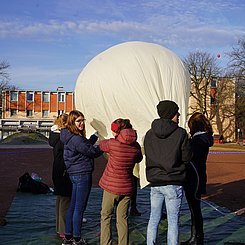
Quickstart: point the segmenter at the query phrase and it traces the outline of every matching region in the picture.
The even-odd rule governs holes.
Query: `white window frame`
[[[50,96],[49,92],[43,92],[42,95],[42,101],[45,102],[49,102],[50,100]],[[47,99],[47,100],[46,101],[46,99]]]
[[[26,100],[29,101],[34,101],[34,92],[26,92]],[[29,99],[28,96],[29,95],[33,96],[32,97],[32,99]]]
[[[42,117],[46,118],[47,117],[49,116],[49,110],[42,110]],[[47,114],[47,115],[44,114],[48,113]]]
[[[10,101],[18,101],[18,92],[14,91],[10,91]],[[14,98],[13,99],[13,97],[14,97]]]
[[[65,93],[63,92],[58,92],[58,102],[65,102]]]
[[[64,113],[66,112],[63,110],[58,110],[58,116],[63,114]]]
[[[28,117],[32,117],[33,115],[33,110],[26,110],[26,116]],[[28,112],[31,112],[31,115],[28,115]]]
[[[10,116],[12,117],[17,116],[17,109],[10,109]],[[16,113],[13,113],[14,112]]]

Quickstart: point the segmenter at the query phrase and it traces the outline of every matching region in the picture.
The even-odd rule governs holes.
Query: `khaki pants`
[[[56,232],[60,234],[64,234],[65,232],[65,224],[66,214],[68,209],[70,205],[71,198],[69,197],[68,197],[57,195],[56,200]]]
[[[102,206],[101,215],[101,235],[100,244],[103,245],[112,245],[111,223],[115,205],[116,211],[116,223],[118,235],[118,245],[128,245],[129,238],[128,229],[128,209],[130,201],[130,196],[117,195],[104,191],[103,194]]]

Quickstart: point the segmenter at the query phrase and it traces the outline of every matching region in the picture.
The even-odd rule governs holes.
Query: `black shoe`
[[[190,244],[189,240],[191,239],[188,240],[180,243],[180,245],[190,245]]]
[[[180,245],[202,245],[204,244],[203,239],[203,237],[194,236],[192,237],[186,241],[185,242],[181,242]]]
[[[7,222],[5,219],[0,219],[0,226],[4,226],[8,223]]]
[[[196,240],[196,236],[191,236],[191,238],[190,238],[186,241],[185,242],[181,242],[180,245],[188,245],[195,244]]]
[[[73,239],[68,239],[64,238],[62,242],[62,245],[72,245],[73,243]]]
[[[135,209],[131,209],[130,212],[130,216],[141,216],[141,213],[136,209],[138,208],[133,208]]]
[[[88,245],[88,244],[82,237],[80,240],[76,242],[75,239],[72,244],[73,245]]]

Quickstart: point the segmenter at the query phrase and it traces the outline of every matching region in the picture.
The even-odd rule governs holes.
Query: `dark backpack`
[[[17,191],[23,192],[27,192],[35,194],[46,194],[51,192],[49,186],[46,184],[42,182],[34,180],[27,171],[25,174],[20,177],[19,178],[19,182]]]

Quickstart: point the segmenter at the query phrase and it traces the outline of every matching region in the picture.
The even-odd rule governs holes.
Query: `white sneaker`
[[[83,218],[82,221],[83,223],[87,223],[87,219],[85,218]]]

